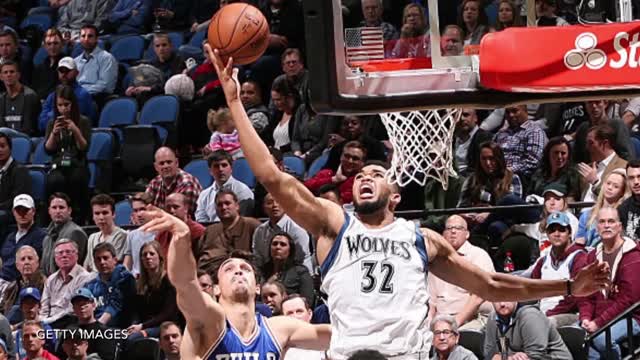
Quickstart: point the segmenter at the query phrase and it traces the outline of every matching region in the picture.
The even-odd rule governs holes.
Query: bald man
[[[154,159],[154,167],[158,174],[149,184],[146,191],[153,199],[152,204],[165,210],[167,197],[171,194],[176,193],[184,194],[189,216],[194,215],[197,200],[202,188],[198,180],[190,174],[184,171],[178,167],[178,160],[173,150],[167,147],[161,147],[156,151]]]
[[[427,281],[431,295],[430,302],[429,318],[433,319],[437,315],[449,315],[454,317],[461,329],[482,329],[486,323],[488,314],[492,311],[491,304],[461,288],[446,282],[429,272]],[[452,215],[446,221],[443,237],[454,249],[468,261],[488,272],[494,272],[493,262],[487,252],[480,248],[475,246],[468,242],[469,232],[466,221],[460,216]]]

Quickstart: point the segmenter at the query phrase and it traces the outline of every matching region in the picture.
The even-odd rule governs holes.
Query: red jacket
[[[329,184],[333,181],[331,179],[335,174],[334,170],[329,169],[325,169],[320,171],[314,176],[304,182],[305,186],[315,193],[324,185]],[[347,204],[352,202],[353,196],[353,190],[354,176],[350,176],[343,182],[338,185],[340,193],[342,203]]]
[[[202,225],[190,219],[188,219],[186,223],[190,230],[192,242],[193,244],[192,249],[197,249],[198,242],[205,232],[206,228]],[[165,231],[156,235],[156,240],[161,246],[161,247],[165,261],[164,263],[166,268],[168,264],[167,258],[168,254],[169,246],[172,239],[172,235],[169,231]],[[194,251],[194,256],[198,259]]]
[[[587,265],[587,253],[584,248],[584,245],[574,243],[566,249],[565,253],[556,260],[562,262],[575,251],[580,251],[581,253],[577,254],[573,259],[570,270],[571,278],[574,278],[581,268]],[[577,300],[574,296],[566,296],[554,307],[546,312],[547,317],[560,314],[575,313],[578,311]],[[541,279],[541,270],[547,256],[543,256],[538,259],[534,266],[531,276],[534,279]],[[552,256],[552,252],[549,252],[548,256]]]
[[[593,320],[599,329],[632,305],[640,300],[640,248],[636,242],[630,239],[625,237],[625,241],[622,247],[622,251],[618,255],[611,270],[613,276],[612,281],[612,288],[607,294],[603,291],[598,292],[588,297],[579,299],[578,304],[580,311],[579,320]],[[597,247],[588,254],[587,261],[588,264],[597,261],[603,261],[603,246],[601,242]],[[633,315],[637,322],[640,321],[640,312],[637,312]]]

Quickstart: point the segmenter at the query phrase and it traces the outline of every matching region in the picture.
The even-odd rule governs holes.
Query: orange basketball
[[[229,56],[233,57],[234,64],[238,64],[243,65],[252,63],[258,59],[266,50],[269,42],[269,25],[266,19],[259,9],[251,5],[244,3],[233,3],[223,7],[214,14],[208,29],[208,42],[213,49],[218,49],[225,63]]]

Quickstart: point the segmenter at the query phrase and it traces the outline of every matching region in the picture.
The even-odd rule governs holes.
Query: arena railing
[[[633,333],[633,327],[634,315],[640,308],[640,302],[637,302],[628,308],[623,312],[596,331],[588,336],[585,342],[585,346],[589,346],[593,340],[604,332],[605,333],[606,353],[605,359],[610,359],[614,358],[611,337],[611,327],[615,324],[622,320],[626,320],[627,329],[626,346],[628,353],[623,359],[635,359],[639,358],[640,352],[640,348],[638,348],[636,342],[639,338],[634,338]]]

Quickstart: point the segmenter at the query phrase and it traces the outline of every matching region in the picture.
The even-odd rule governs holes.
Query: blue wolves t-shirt
[[[226,319],[226,326],[217,342],[213,345],[211,349],[203,358],[209,360],[280,360],[281,348],[275,336],[267,324],[265,319],[262,315],[256,314],[257,326],[251,338],[246,342],[241,339],[236,329]]]

